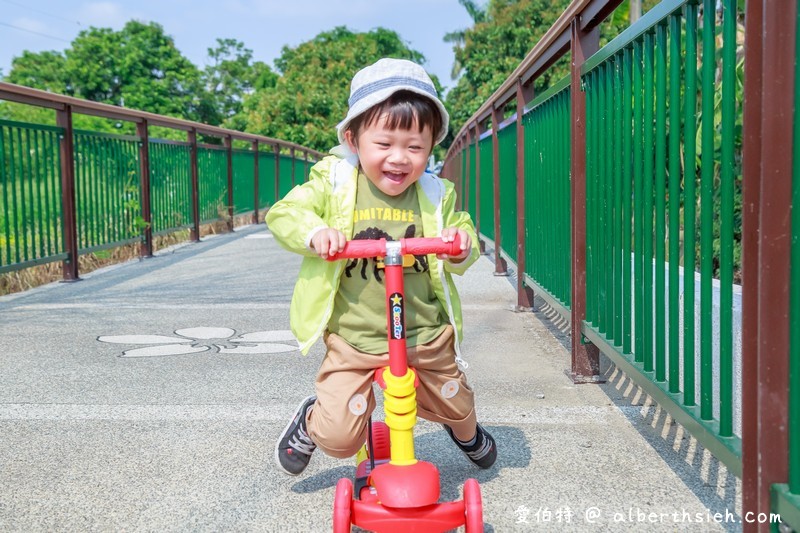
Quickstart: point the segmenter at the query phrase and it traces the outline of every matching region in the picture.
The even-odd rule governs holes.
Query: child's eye
[[[409,147],[412,150],[420,150],[423,148],[420,146],[414,145]]]
[[[389,145],[389,143],[381,142],[374,143],[381,147],[388,147]]]

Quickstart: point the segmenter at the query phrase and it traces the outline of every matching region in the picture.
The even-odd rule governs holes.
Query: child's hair
[[[431,99],[407,90],[399,90],[383,101],[375,105],[356,117],[347,125],[346,130],[350,131],[355,139],[361,130],[368,127],[381,117],[386,116],[386,126],[390,129],[411,130],[415,124],[421,133],[426,126],[430,129],[433,140],[438,139],[443,127],[442,116],[438,108]]]

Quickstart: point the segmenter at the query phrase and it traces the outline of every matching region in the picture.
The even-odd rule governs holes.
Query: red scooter
[[[413,429],[416,423],[416,374],[407,364],[403,278],[403,257],[409,255],[442,254],[457,255],[461,252],[459,240],[447,243],[440,238],[410,238],[397,241],[375,240],[354,240],[347,243],[343,251],[329,258],[330,260],[372,258],[383,258],[384,265],[388,324],[389,366],[376,370],[375,379],[384,391],[385,422],[370,423],[366,453],[359,452],[358,458],[356,494],[349,478],[341,478],[336,487],[333,516],[333,533],[349,532],[352,524],[368,530],[391,533],[428,532],[444,532],[464,525],[466,533],[483,533],[482,502],[479,483],[474,479],[468,479],[464,486],[464,499],[453,502],[439,502],[440,492],[439,471],[433,464],[415,459]]]

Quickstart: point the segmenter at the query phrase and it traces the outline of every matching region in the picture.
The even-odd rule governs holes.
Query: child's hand
[[[346,237],[342,232],[331,228],[325,228],[316,232],[312,238],[310,243],[311,247],[323,260],[342,251],[346,243]]]
[[[469,256],[471,251],[471,237],[465,230],[452,227],[443,229],[441,237],[446,242],[453,242],[457,234],[460,239],[460,243],[461,253],[457,255],[439,254],[436,256],[440,259],[448,259],[452,262],[461,262]]]

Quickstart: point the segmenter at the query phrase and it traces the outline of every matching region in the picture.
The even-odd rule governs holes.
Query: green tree
[[[107,28],[90,28],[81,32],[64,52],[50,51],[37,53],[26,51],[20,56],[14,58],[6,81],[70,96],[172,116],[197,120],[200,116],[201,104],[208,99],[204,96],[199,70],[175,48],[174,42],[158,24],[129,21],[120,32]],[[54,115],[50,109],[11,103],[0,103],[0,116],[13,120],[49,124],[54,123]],[[136,130],[132,123],[113,121],[92,116],[76,115],[73,120],[76,128],[107,132],[132,133]],[[184,138],[183,132],[171,132],[170,137]]]
[[[474,24],[485,22],[487,13],[485,8],[479,6],[471,0],[458,0],[460,4],[464,7],[472,19]],[[443,38],[444,42],[452,44],[456,47],[463,47],[466,40],[466,35],[467,29],[461,29],[446,34]],[[463,69],[463,66],[457,57],[451,71],[451,79],[457,80]]]
[[[447,95],[447,103],[451,113],[453,131],[458,130],[463,124],[505,80],[569,4],[571,0],[491,0],[487,6],[485,19],[466,31],[463,45],[456,45],[454,49],[456,62],[463,66],[463,74],[456,85]],[[554,73],[547,73],[542,83],[547,83]]]
[[[346,115],[350,81],[357,71],[383,57],[406,58],[422,64],[425,60],[422,54],[409,48],[395,31],[380,28],[364,33],[355,33],[344,27],[337,27],[293,48],[284,47],[275,65],[281,75],[273,86],[261,88],[245,98],[243,115],[247,131],[287,140],[325,152],[338,143],[334,127]],[[437,89],[441,89],[438,80],[434,78]]]
[[[52,92],[64,94],[71,94],[65,70],[66,59],[62,52],[54,51],[47,51],[36,53],[25,50],[22,55],[12,58],[12,69],[4,81]]]
[[[240,115],[244,98],[256,90],[274,87],[278,77],[265,63],[258,61],[252,62],[253,52],[242,43],[234,39],[217,39],[217,47],[208,49],[209,62],[202,74],[202,82],[205,93],[199,109],[199,117],[202,122],[217,125],[224,125],[237,129],[245,126]]]
[[[660,2],[660,0],[624,0],[614,11],[601,25],[601,32],[600,47],[604,46],[623,31],[630,25],[635,23],[642,14],[650,9]]]
[[[463,74],[454,88],[449,91],[446,102],[451,113],[453,131],[457,131],[507,78],[569,5],[571,0],[489,0],[483,18],[475,18],[471,7],[467,7],[468,1],[459,1],[476,21],[475,25],[463,33],[463,40],[454,39],[455,67],[463,68]],[[624,0],[610,19],[601,25],[601,46],[628,27],[631,13],[630,0]],[[537,93],[569,74],[569,53],[545,72],[535,83]],[[635,0],[634,12],[640,3],[645,11],[657,4],[659,0]]]
[[[106,28],[92,28],[82,31],[66,52],[66,75],[75,96],[101,102],[138,109],[164,115],[189,118],[197,117],[201,90],[199,70],[178,51],[172,38],[164,33],[163,27],[153,22],[147,24],[137,21],[129,21],[119,32]]]

